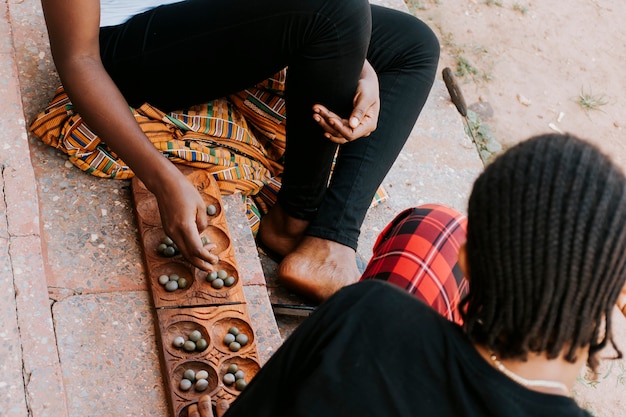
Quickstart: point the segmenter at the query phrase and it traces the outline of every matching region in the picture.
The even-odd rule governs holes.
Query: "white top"
[[[100,0],[100,27],[113,26],[126,22],[130,18],[135,15],[147,11],[160,5],[176,3],[184,0]]]

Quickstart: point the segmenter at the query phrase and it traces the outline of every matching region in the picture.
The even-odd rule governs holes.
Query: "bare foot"
[[[356,263],[356,252],[351,248],[335,242],[315,237],[305,236],[295,250],[285,257],[279,266],[278,277],[282,284],[304,296],[320,303],[345,286],[357,282],[360,276]]]
[[[279,204],[275,204],[267,215],[263,216],[259,228],[258,237],[263,243],[267,247],[282,257],[290,253],[298,246],[309,223],[308,221],[297,219],[288,215]]]

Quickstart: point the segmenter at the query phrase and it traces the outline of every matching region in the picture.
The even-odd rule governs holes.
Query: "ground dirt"
[[[556,131],[568,132],[590,140],[612,155],[621,166],[626,168],[626,144],[623,138],[626,125],[626,102],[621,95],[626,89],[626,78],[620,65],[626,65],[626,25],[622,22],[626,15],[626,3],[622,0],[552,0],[548,1],[508,0],[406,0],[410,10],[431,26],[440,39],[442,47],[440,66],[452,68],[464,94],[468,106],[478,114],[480,123],[488,125],[496,140],[505,148],[535,134]]]

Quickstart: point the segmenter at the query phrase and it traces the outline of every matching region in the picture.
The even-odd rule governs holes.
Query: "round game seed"
[[[231,287],[235,282],[235,278],[232,276],[228,276],[224,281],[224,285],[227,287]]]
[[[169,246],[167,245],[163,243],[162,243],[158,245],[157,250],[158,253],[163,254],[165,249]]]
[[[219,289],[223,288],[224,284],[224,282],[222,279],[218,278],[211,282],[211,286],[216,289]]]
[[[189,340],[196,342],[202,338],[202,336],[201,332],[197,330],[193,330],[188,336]]]
[[[214,216],[215,215],[217,211],[216,207],[212,204],[208,206],[207,205],[206,211],[207,215],[212,216]]]
[[[188,340],[183,345],[184,350],[188,352],[192,352],[195,351],[196,347],[196,346],[195,342]]]
[[[238,370],[234,375],[237,380],[246,378],[245,377],[245,373],[241,370]]]
[[[177,281],[170,281],[165,284],[165,288],[168,292],[172,292],[177,290],[179,288],[178,283]]]
[[[224,337],[223,342],[224,340],[224,344],[229,345],[230,345],[230,343],[234,342],[236,338],[233,334],[229,333],[227,333]]]
[[[208,344],[206,340],[205,339],[201,339],[196,342],[196,350],[199,351],[204,351],[208,346]]]
[[[237,364],[233,364],[235,363],[231,364],[230,364],[227,369],[227,372],[233,374],[238,371],[238,367]]]
[[[233,384],[236,380],[235,376],[231,373],[226,373],[223,378],[223,380],[224,384],[229,385]]]
[[[164,285],[168,283],[170,279],[169,280],[169,276],[165,275],[160,275],[158,278],[158,282],[162,285]]]
[[[181,278],[176,282],[178,282],[178,286],[181,290],[182,289],[186,288],[188,284],[186,279],[185,278]]]
[[[217,271],[217,277],[221,279],[225,279],[228,275],[226,271],[224,270],[221,270]]]
[[[206,278],[207,281],[210,282],[211,282],[218,278],[216,270],[208,274]]]
[[[245,380],[243,379],[239,379],[235,381],[235,386],[237,390],[242,391],[246,388],[247,384]]]
[[[169,277],[170,280],[173,281],[178,281],[180,278],[181,277],[177,274],[171,274]]]
[[[179,337],[175,337],[173,341],[173,346],[179,348],[184,346],[185,340],[182,336],[177,336]]]
[[[164,249],[163,254],[164,256],[171,257],[175,255],[176,254],[176,250],[171,246],[168,246]]]
[[[236,352],[240,350],[241,349],[241,345],[237,342],[236,341],[229,344],[229,350]]]
[[[166,245],[170,246],[174,244],[173,240],[169,237],[165,236],[160,242]]]
[[[228,331],[229,333],[235,335],[236,337],[239,333],[239,329],[238,328],[233,326],[234,327],[230,327]]]
[[[248,342],[249,339],[248,336],[242,333],[241,333],[237,335],[235,339],[241,346],[245,346]]]
[[[204,380],[208,379],[209,374],[208,373],[206,370],[201,370],[196,373],[196,378],[197,380],[206,379]]]
[[[205,379],[200,379],[196,381],[195,387],[196,391],[200,391],[198,392],[205,391],[208,387],[208,381]]]
[[[184,391],[188,391],[191,387],[192,386],[192,382],[190,380],[186,379],[181,379],[179,386],[180,390]]]
[[[188,380],[192,382],[195,381],[195,372],[191,369],[186,369],[183,374],[183,378]]]

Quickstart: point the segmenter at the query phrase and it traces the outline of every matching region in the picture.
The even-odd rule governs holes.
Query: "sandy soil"
[[[612,155],[620,165],[626,168],[626,143],[623,139],[626,126],[626,102],[621,95],[626,89],[626,79],[622,65],[626,65],[626,25],[622,22],[626,14],[626,2],[619,0],[406,0],[409,7],[417,16],[429,23],[437,33],[442,43],[441,68],[448,66],[455,70],[468,106],[477,110],[478,103],[485,111],[478,112],[481,122],[488,124],[497,140],[505,147],[536,134],[555,130],[569,132],[590,140]]]
[[[621,0],[405,0],[411,11],[431,26],[438,35],[442,45],[440,68],[450,67],[454,70],[469,107],[476,111],[481,123],[488,125],[495,139],[505,148],[536,134],[554,131],[573,133],[598,145],[626,170],[626,100],[621,96],[626,90],[626,79],[622,65],[626,65],[626,2]],[[604,361],[599,377],[595,380],[583,374],[574,388],[575,399],[596,416],[607,417],[623,416],[626,399],[626,361]],[[613,324],[616,341],[623,350],[626,346],[626,319],[616,312]]]

